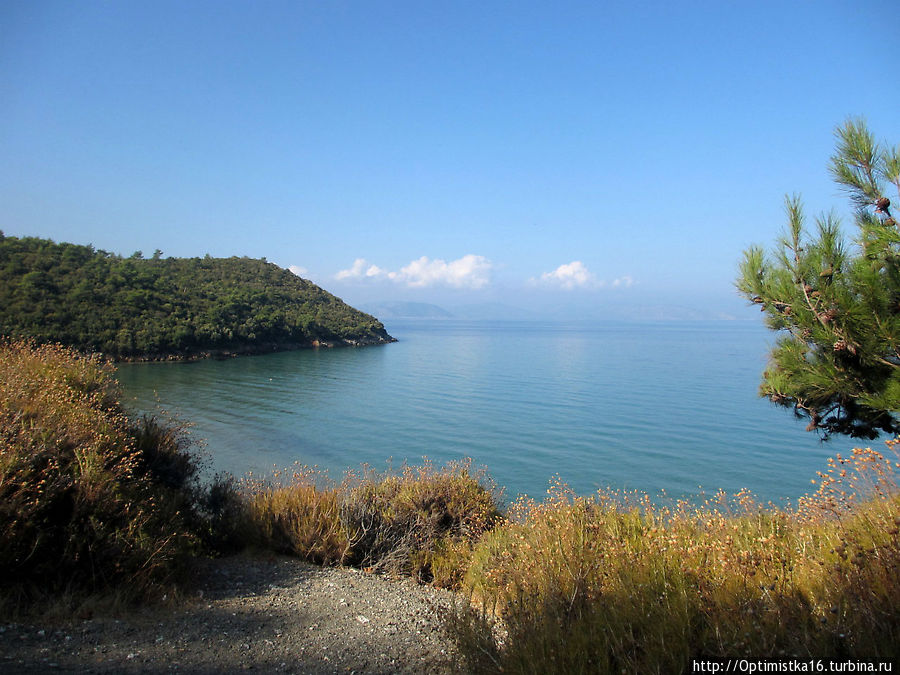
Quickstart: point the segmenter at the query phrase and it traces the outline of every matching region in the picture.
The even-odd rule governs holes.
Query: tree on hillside
[[[844,237],[834,214],[819,216],[812,234],[805,229],[803,208],[799,196],[786,197],[787,231],[770,254],[755,246],[745,251],[736,285],[741,294],[760,307],[771,329],[780,333],[760,385],[760,395],[794,410],[798,416],[810,420],[806,430],[821,432],[825,438],[834,433],[873,439],[879,432],[900,433],[900,258],[900,233],[886,189],[900,193],[900,148],[876,143],[863,120],[850,120],[836,129],[837,148],[831,159],[830,173],[849,197],[855,209],[856,238],[850,243]]]

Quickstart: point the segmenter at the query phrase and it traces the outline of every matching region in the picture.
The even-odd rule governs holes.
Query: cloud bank
[[[387,279],[414,288],[420,288],[434,286],[447,286],[455,288],[480,289],[490,285],[493,264],[483,256],[470,254],[449,262],[439,259],[433,259],[423,256],[409,263],[396,272],[386,270],[361,258],[356,259],[350,268],[340,271],[334,276],[338,280]]]

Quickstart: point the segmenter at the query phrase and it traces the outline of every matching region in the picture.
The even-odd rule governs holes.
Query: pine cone
[[[776,302],[774,305],[776,311],[789,315],[791,312],[791,306],[785,303]]]
[[[842,352],[847,350],[847,343],[842,339],[840,339],[833,344],[833,350],[836,352]]]
[[[837,313],[834,309],[829,309],[819,315],[819,318],[823,324],[827,324],[833,320],[836,317]]]
[[[891,203],[889,199],[885,197],[882,197],[876,201],[876,212],[887,212],[889,208]]]

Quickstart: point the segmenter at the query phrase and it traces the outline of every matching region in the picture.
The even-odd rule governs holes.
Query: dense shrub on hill
[[[200,355],[211,352],[253,352],[309,346],[316,342],[334,344],[374,344],[392,341],[378,319],[354,309],[312,283],[266,261],[246,258],[165,258],[121,257],[83,246],[33,238],[4,237],[0,231],[0,335],[32,338],[42,342],[58,342],[86,351],[96,351],[118,358],[151,358]]]

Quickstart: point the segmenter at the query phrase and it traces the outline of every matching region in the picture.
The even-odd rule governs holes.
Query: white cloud
[[[490,284],[490,277],[493,266],[489,260],[482,256],[470,254],[449,262],[439,259],[431,259],[425,256],[411,262],[395,273],[370,263],[363,258],[356,259],[350,268],[340,271],[334,276],[338,280],[388,279],[416,288],[441,285],[457,288],[480,289]]]
[[[568,290],[579,289],[596,289],[608,287],[623,288],[630,288],[635,282],[631,276],[624,276],[617,278],[610,282],[600,280],[580,261],[575,261],[561,265],[553,271],[544,273],[538,278],[533,278],[529,280],[531,284]]]
[[[295,265],[288,266],[289,271],[298,276],[306,278],[309,273],[307,269],[303,267]]]
[[[361,258],[357,258],[349,269],[339,271],[334,277],[338,280],[354,279],[362,277],[365,269],[366,263],[365,259]]]
[[[367,277],[377,277],[390,276],[390,273],[374,264],[369,266],[366,270],[365,275]]]
[[[400,270],[395,277],[411,287],[422,287],[436,285],[445,285],[457,288],[480,289],[490,284],[491,262],[482,256],[469,254],[448,263],[440,259],[432,260],[425,256],[411,262]]]
[[[339,271],[334,277],[338,280],[373,278],[389,276],[389,273],[375,265],[371,265],[363,258],[357,258],[349,269]]]
[[[538,282],[545,285],[556,286],[569,290],[577,288],[590,288],[599,285],[595,277],[582,262],[577,260],[570,263],[561,265],[553,271],[542,274]]]

